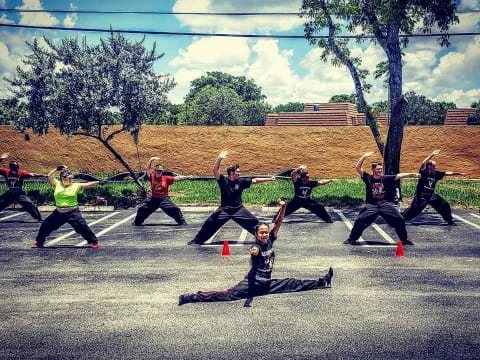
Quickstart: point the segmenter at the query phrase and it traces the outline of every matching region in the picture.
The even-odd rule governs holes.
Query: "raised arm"
[[[101,182],[99,181],[91,181],[93,182],[81,183],[80,185],[83,189],[87,189],[95,186],[99,184]]]
[[[228,157],[228,151],[222,151],[218,156],[215,162],[213,170],[214,175],[217,180],[220,178],[220,165],[222,160]]]
[[[291,174],[291,178],[292,182],[296,182],[298,179],[298,175],[300,171],[303,171],[307,169],[308,168],[304,165],[300,165],[300,166],[292,170]]]
[[[421,177],[421,175],[417,173],[400,173],[396,175],[395,180],[397,180],[405,178],[417,178],[417,179]]]
[[[51,186],[55,186],[55,180],[54,176],[56,172],[59,172],[64,170],[68,168],[67,167],[63,165],[60,165],[50,171],[47,175],[48,180],[51,185]]]
[[[276,238],[280,227],[283,221],[285,215],[286,207],[286,202],[280,199],[278,199],[277,202],[280,206],[280,210],[277,215],[274,221],[274,225],[272,229],[273,232]]]
[[[146,171],[147,175],[150,176],[151,174],[151,169],[153,161],[157,160],[161,160],[160,159],[159,157],[151,157],[148,162],[147,164]]]
[[[365,160],[367,158],[374,154],[374,152],[367,152],[359,159],[356,165],[356,170],[360,177],[363,177],[364,172],[363,167],[363,163]]]
[[[10,153],[2,153],[0,156],[0,163],[7,158],[8,158],[9,154]]]
[[[431,154],[424,159],[421,165],[421,170],[423,171],[426,167],[427,162],[431,160],[432,158],[440,153],[440,150],[434,150]]]
[[[276,177],[274,176],[267,178],[253,178],[252,180],[252,184],[257,184],[261,183],[266,182],[276,181]]]

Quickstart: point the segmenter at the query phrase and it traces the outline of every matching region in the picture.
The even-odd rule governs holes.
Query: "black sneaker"
[[[326,219],[326,223],[331,223],[335,222],[331,219],[328,219],[327,221]]]
[[[414,244],[414,243],[408,240],[401,240],[402,244],[405,245],[409,245],[413,246]]]
[[[180,225],[187,225],[187,222],[183,219],[176,224]]]
[[[450,226],[457,226],[457,224],[452,220],[451,220],[447,222],[447,225]]]
[[[348,239],[344,241],[343,244],[350,245],[361,245],[355,240]]]
[[[334,268],[330,267],[327,273],[324,277],[319,279],[319,283],[322,284],[321,287],[325,287],[327,288],[331,287],[331,280],[333,276],[333,269]]]
[[[184,304],[189,302],[188,300],[189,296],[187,295],[180,295],[178,301],[178,305],[180,306]]]

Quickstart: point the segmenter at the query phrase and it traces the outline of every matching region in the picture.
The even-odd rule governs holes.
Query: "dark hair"
[[[267,226],[268,228],[269,229],[270,229],[269,226],[269,224],[265,223],[258,223],[255,227],[255,236],[258,232],[258,229],[263,226]]]
[[[9,164],[9,168],[11,169],[16,168],[14,169],[18,170],[19,166],[18,162],[13,160],[14,161],[10,161]]]
[[[308,172],[301,172],[300,175],[301,180],[302,179],[310,175],[309,174]]]
[[[227,175],[230,175],[240,168],[241,167],[237,164],[233,165],[232,165],[227,168]]]
[[[426,165],[429,166],[433,165],[433,161],[432,160],[428,160],[430,161],[427,161]]]
[[[61,178],[66,178],[71,176],[72,177],[73,177],[73,173],[72,175],[71,171],[67,170],[63,170],[62,172],[61,170],[60,177]]]
[[[378,166],[383,166],[383,163],[381,162],[374,162],[373,164],[372,162],[371,168],[373,169],[377,167]]]

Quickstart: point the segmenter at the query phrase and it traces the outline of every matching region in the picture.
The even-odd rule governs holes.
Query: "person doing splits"
[[[255,234],[255,244],[250,248],[251,264],[250,270],[242,281],[233,287],[225,290],[215,291],[200,291],[194,294],[188,294],[180,295],[178,305],[182,305],[186,303],[201,302],[210,302],[231,301],[243,299],[248,299],[244,306],[249,306],[254,297],[272,294],[304,291],[330,287],[333,274],[333,269],[330,267],[326,275],[318,279],[310,280],[300,280],[292,278],[278,279],[272,279],[272,274],[275,257],[275,253],[273,247],[275,241],[285,213],[285,201],[278,201],[281,208],[270,231],[268,224],[257,224]]]
[[[78,194],[82,194],[84,190],[95,186],[101,182],[97,181],[82,183],[73,183],[73,175],[65,166],[61,165],[49,172],[47,176],[50,184],[54,189],[54,196],[56,208],[42,223],[36,238],[36,242],[32,246],[32,248],[43,248],[46,240],[50,233],[57,229],[65,223],[69,223],[74,229],[78,233],[94,248],[98,248],[99,246],[97,238],[84,219],[81,214],[78,205]],[[57,172],[60,172],[60,181],[56,180],[53,175]]]
[[[193,240],[187,244],[202,244],[206,241],[220,229],[230,218],[251,233],[255,234],[255,227],[258,223],[258,219],[243,206],[242,199],[243,190],[248,188],[253,184],[257,184],[270,181],[275,181],[276,177],[262,178],[240,178],[240,167],[238,164],[228,167],[227,172],[227,176],[221,175],[219,170],[221,161],[228,156],[228,151],[222,151],[216,160],[214,165],[213,172],[219,186],[221,195],[221,204],[214,213],[209,216]]]
[[[0,173],[6,180],[7,191],[0,196],[0,212],[16,201],[35,219],[38,221],[42,221],[41,215],[37,207],[33,203],[32,201],[23,190],[23,182],[25,178],[34,177],[40,177],[45,175],[29,172],[21,170],[17,161],[10,161],[9,165],[9,169],[4,168],[0,168]],[[0,156],[0,163],[10,155],[5,153]]]
[[[424,159],[421,165],[420,172],[421,176],[417,184],[416,192],[413,200],[409,207],[401,213],[406,221],[409,221],[419,215],[427,205],[432,206],[442,217],[446,221],[448,225],[455,225],[449,203],[442,198],[442,197],[435,193],[435,188],[437,181],[442,179],[446,176],[460,175],[465,177],[466,173],[446,171],[438,171],[436,168],[436,161],[430,160],[441,152],[438,150],[434,150],[428,157]]]
[[[285,215],[286,216],[290,215],[300,208],[306,208],[328,223],[332,223],[333,221],[323,205],[318,201],[312,199],[311,197],[312,191],[315,187],[325,185],[334,182],[334,179],[316,181],[310,180],[309,174],[305,165],[302,165],[291,171],[291,177],[294,187],[294,197],[287,205]]]
[[[169,216],[175,220],[177,224],[182,225],[187,224],[181,210],[170,198],[168,194],[169,185],[171,185],[176,181],[192,178],[192,176],[170,176],[164,175],[164,168],[161,164],[156,165],[153,172],[151,170],[152,164],[154,160],[161,160],[157,157],[152,157],[147,164],[146,174],[149,180],[151,187],[151,196],[138,209],[136,217],[132,225],[139,226],[154,212],[159,208],[160,208]]]
[[[358,245],[357,241],[365,229],[372,224],[379,215],[390,225],[394,227],[397,234],[403,245],[414,245],[409,241],[405,225],[405,220],[395,206],[394,201],[396,189],[395,188],[395,181],[404,178],[418,178],[421,176],[416,173],[400,173],[396,175],[382,175],[383,171],[383,163],[372,163],[372,168],[373,175],[369,174],[363,170],[363,163],[367,157],[373,155],[373,152],[366,152],[359,160],[356,166],[356,170],[364,182],[366,189],[366,206],[362,208],[354,224],[349,237],[343,244]]]

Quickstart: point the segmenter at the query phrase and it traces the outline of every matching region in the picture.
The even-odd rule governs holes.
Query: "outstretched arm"
[[[151,174],[151,167],[154,160],[160,160],[160,158],[158,157],[154,157],[150,158],[147,164],[146,171],[147,175],[150,176]]]
[[[99,184],[101,182],[99,181],[91,181],[93,182],[89,182],[80,184],[80,185],[83,189],[87,189],[95,186]]]
[[[445,174],[445,176],[454,176],[458,175],[461,176],[465,176],[468,174],[460,172],[456,172],[446,171]]]
[[[179,181],[188,179],[192,179],[194,177],[191,175],[187,175],[189,176],[183,175],[179,175],[174,177],[175,181]]]
[[[432,158],[440,153],[440,150],[434,150],[431,154],[424,159],[421,165],[421,170],[424,170],[426,167],[427,162],[431,160]]]
[[[320,186],[335,182],[337,180],[333,179],[330,179],[326,180],[321,180],[317,182],[317,186]]]
[[[417,179],[421,177],[421,175],[417,173],[400,173],[396,175],[395,180],[397,180],[405,178],[417,178]]]
[[[277,215],[274,221],[274,225],[272,230],[274,234],[275,238],[277,236],[279,229],[283,221],[285,215],[286,207],[286,202],[280,199],[278,199],[277,202],[280,206],[280,210]]]
[[[9,154],[10,153],[4,153],[0,155],[0,163],[7,158],[8,158]]]
[[[363,163],[365,160],[367,158],[374,154],[374,152],[367,152],[359,159],[356,165],[356,170],[360,177],[363,177],[364,172],[363,167]]]
[[[257,184],[261,183],[266,182],[276,181],[276,177],[274,176],[273,176],[269,178],[253,178],[252,180],[252,184]]]
[[[219,170],[221,162],[223,159],[227,158],[228,154],[228,151],[222,151],[218,156],[215,162],[213,170],[214,175],[217,180],[220,178],[220,170]]]

